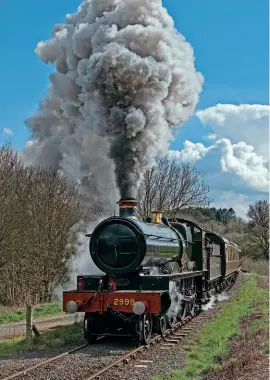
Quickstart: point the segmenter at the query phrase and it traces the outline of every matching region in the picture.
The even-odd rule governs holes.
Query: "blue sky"
[[[268,104],[268,0],[228,0],[224,1],[208,0],[191,0],[187,1],[175,0],[164,0],[163,4],[174,19],[176,28],[184,35],[193,47],[195,52],[197,69],[202,72],[205,79],[204,86],[197,109],[206,109],[219,103],[238,104]],[[34,52],[35,46],[40,40],[49,38],[53,25],[62,22],[66,13],[73,13],[81,2],[77,0],[22,0],[1,0],[0,5],[1,22],[0,27],[0,41],[2,56],[0,63],[0,144],[8,139],[2,129],[7,128],[13,131],[12,143],[17,148],[21,149],[28,137],[28,133],[24,125],[24,121],[35,109],[45,93],[48,83],[48,75],[51,69],[40,61]],[[171,145],[171,149],[182,150],[184,140],[209,145],[205,137],[216,130],[201,121],[195,115],[180,131]],[[250,194],[250,188],[243,189],[242,185],[240,194]],[[203,171],[203,165],[198,163],[199,169]]]

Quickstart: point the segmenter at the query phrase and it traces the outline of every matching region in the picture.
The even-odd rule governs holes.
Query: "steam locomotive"
[[[136,199],[119,200],[119,216],[110,217],[97,225],[90,237],[89,247],[91,256],[95,264],[104,274],[100,275],[81,275],[77,277],[77,289],[63,292],[63,308],[66,313],[84,312],[84,337],[90,343],[95,342],[99,336],[130,336],[140,344],[148,344],[154,331],[161,334],[168,328],[188,315],[194,316],[204,304],[208,302],[212,294],[220,292],[235,281],[240,270],[239,249],[237,245],[218,235],[203,228],[190,220],[180,218],[168,219],[159,212],[153,212],[151,220],[143,221],[138,215]]]

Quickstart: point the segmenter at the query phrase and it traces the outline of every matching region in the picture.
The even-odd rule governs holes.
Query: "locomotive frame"
[[[121,200],[120,205],[120,216],[108,218],[97,226],[90,236],[90,253],[96,265],[105,272],[104,275],[81,275],[77,277],[77,290],[63,292],[63,310],[69,313],[84,312],[84,335],[90,344],[95,342],[99,336],[129,336],[133,338],[140,344],[147,344],[150,340],[153,332],[163,333],[167,327],[171,327],[175,323],[189,315],[193,316],[199,311],[203,304],[208,302],[212,294],[220,292],[236,280],[240,267],[239,257],[240,251],[237,245],[211,231],[207,230],[190,220],[181,218],[171,219],[162,218],[161,212],[153,212],[154,223],[141,221],[136,215],[136,200]]]

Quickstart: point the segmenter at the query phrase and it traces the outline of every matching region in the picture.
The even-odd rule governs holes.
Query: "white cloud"
[[[208,162],[205,163],[206,167],[204,171],[205,172],[213,177],[217,172],[230,173],[235,175],[245,183],[246,187],[250,188],[256,191],[268,192],[269,188],[269,173],[266,160],[255,152],[253,146],[249,145],[242,141],[233,145],[229,139],[224,138],[217,141],[209,147],[205,147],[203,144],[199,143],[196,144],[189,141],[185,141],[183,150],[179,151],[170,151],[170,155],[184,162],[194,163],[197,161],[202,160],[202,164],[204,164],[204,157],[209,156]],[[215,165],[218,159],[220,165]],[[212,157],[211,151],[215,152]]]
[[[26,148],[30,148],[36,144],[37,142],[37,140],[28,140],[27,142],[26,140],[25,147]]]
[[[269,120],[270,106],[257,104],[243,104],[239,105],[227,104],[218,104],[203,110],[197,111],[196,115],[204,125],[209,125],[218,138],[228,138],[233,144],[243,140],[248,144],[253,146],[257,152],[267,158],[269,154]]]
[[[209,134],[207,137],[208,140],[216,140],[217,139],[217,135],[215,134]]]
[[[215,143],[221,145],[222,152],[221,159],[221,168],[223,172],[231,172],[235,174],[245,181],[250,187],[255,190],[264,192],[268,192],[269,188],[269,172],[266,165],[266,162],[262,156],[256,154],[253,146],[249,145],[242,141],[236,144],[231,144],[230,140],[224,138],[220,140]]]
[[[176,159],[179,159],[181,162],[186,163],[188,162],[193,164],[204,157],[212,147],[206,147],[201,143],[194,143],[190,141],[186,140],[184,143],[184,147],[182,151],[174,150],[170,150],[168,153],[169,156]]]
[[[4,128],[3,130],[4,134],[9,136],[13,136],[14,134],[12,130],[8,128]]]
[[[231,191],[227,191],[229,192],[221,192],[213,203],[213,206],[217,208],[232,207],[234,210],[237,216],[242,218],[247,220],[247,216],[246,216],[249,204],[253,203],[253,201],[255,201],[245,194],[239,193],[235,193]]]

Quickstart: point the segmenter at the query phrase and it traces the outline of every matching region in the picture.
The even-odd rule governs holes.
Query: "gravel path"
[[[95,345],[88,346],[78,352],[76,352],[47,365],[30,372],[17,378],[19,380],[59,380],[84,380],[94,372],[101,369],[129,351],[135,348],[134,343],[123,339],[119,340],[112,340],[106,339]],[[112,369],[108,374],[104,374],[101,378],[103,380],[112,380],[116,379],[131,380],[148,380],[155,375],[165,375],[181,368],[184,364],[184,356],[181,350],[181,346],[186,343],[193,333],[197,331],[204,323],[208,323],[208,318],[215,316],[224,301],[218,304],[212,309],[208,310],[182,328],[181,332],[186,328],[192,328],[193,332],[188,332],[186,337],[183,337],[178,344],[174,344],[166,345],[162,343],[157,344],[139,354],[135,360],[131,360],[129,364]],[[40,353],[38,358],[36,352],[29,352],[24,357],[19,359],[11,358],[4,360],[0,360],[0,380],[14,372],[22,370],[63,352],[70,350],[76,346],[70,346],[55,350],[47,350]],[[240,277],[235,286],[229,292],[230,299],[233,297],[242,281],[243,276]],[[86,342],[77,342],[77,346]],[[203,321],[203,315],[208,317]]]
[[[33,322],[40,332],[45,331],[51,328],[58,326],[65,326],[73,324],[76,320],[78,322],[83,320],[84,316],[83,313],[75,313],[74,315],[70,315],[62,313],[58,313],[60,314],[37,318],[33,318]],[[25,320],[20,322],[11,323],[7,324],[0,324],[0,339],[11,339],[16,337],[25,336],[26,334],[26,329]]]

